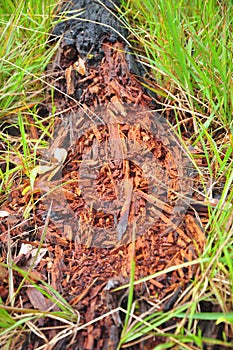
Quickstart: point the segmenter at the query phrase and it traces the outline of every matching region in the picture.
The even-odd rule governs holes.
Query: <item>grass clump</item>
[[[162,334],[152,325],[163,324],[169,319],[176,318],[179,325],[173,334],[169,334],[169,329],[164,329],[162,336],[167,337],[167,343],[158,347],[158,349],[171,348],[175,346],[179,349],[203,348],[204,344],[211,346],[217,345],[228,348],[233,345],[227,341],[227,335],[232,337],[233,327],[232,317],[233,267],[233,228],[232,224],[233,212],[233,203],[232,118],[233,107],[232,60],[232,23],[233,5],[226,1],[189,1],[158,0],[132,1],[124,1],[125,12],[122,17],[127,16],[132,26],[127,25],[132,35],[132,45],[140,43],[143,50],[138,51],[138,58],[148,69],[149,74],[144,75],[148,79],[146,85],[157,94],[157,101],[160,105],[161,111],[169,120],[193,162],[198,174],[199,185],[193,189],[195,197],[207,206],[208,214],[202,219],[196,211],[196,218],[207,236],[207,243],[200,259],[201,277],[193,281],[186,293],[191,301],[185,303],[185,311],[179,312],[179,304],[173,311],[163,315],[145,316],[129,325],[128,340],[125,332],[122,343],[154,334]],[[197,321],[201,319],[215,319],[217,324],[222,323],[222,341],[204,337]],[[207,315],[201,312],[201,304],[210,302],[214,310]],[[140,331],[140,329],[150,329],[149,333]],[[213,338],[216,334],[213,326]],[[196,152],[189,152],[190,148]]]
[[[2,181],[0,190],[4,190],[5,194],[9,191],[13,177],[25,175],[30,176],[31,167],[35,165],[36,151],[39,146],[44,147],[43,135],[39,140],[33,139],[33,135],[29,135],[28,131],[32,124],[38,134],[48,134],[48,133],[36,111],[36,105],[44,99],[45,79],[44,73],[47,65],[57,47],[48,47],[48,34],[54,21],[53,11],[56,4],[51,0],[36,2],[32,1],[5,1],[0,10],[0,26],[1,30],[0,39],[0,114],[1,128],[0,141],[2,146],[0,160],[1,165],[0,172]]]
[[[146,53],[146,61],[152,70],[158,84],[162,90],[168,89],[170,98],[179,91],[181,95],[179,96],[188,111],[196,111],[208,120],[208,125],[214,119],[228,127],[232,119],[232,104],[233,100],[232,87],[232,6],[229,2],[203,1],[192,0],[188,4],[184,1],[157,1],[153,2],[148,0],[144,2],[136,1],[128,1],[127,5],[129,13],[134,17],[138,25],[131,29],[133,33],[142,44]]]
[[[11,121],[18,113],[18,111],[26,111],[40,101],[43,88],[37,77],[38,72],[41,74],[40,78],[43,79],[42,74],[51,58],[51,50],[47,50],[47,42],[49,29],[51,28],[52,15],[52,11],[54,7],[54,2],[50,0],[45,1],[40,1],[35,5],[35,1],[21,1],[17,4],[12,1],[7,1],[2,4],[0,11],[0,24],[1,30],[0,41],[1,45],[0,54],[0,65],[1,77],[0,84],[1,88],[0,93],[0,101],[1,107],[0,118],[4,118],[8,117]]]
[[[46,78],[45,73],[46,68],[56,50],[58,45],[49,46],[49,33],[55,22],[54,14],[57,1],[51,0],[42,0],[14,1],[8,0],[1,3],[0,11],[0,127],[0,205],[4,202],[11,190],[13,182],[20,187],[22,178],[28,178],[31,189],[33,184],[33,168],[35,167],[38,149],[45,147],[46,143],[45,137],[51,136],[48,131],[53,121],[52,115],[45,120],[37,114],[37,105],[45,99]],[[18,268],[10,254],[17,242],[13,243],[10,237],[12,233],[9,228],[7,264],[3,264],[3,258],[0,256],[0,277],[3,282],[8,280],[9,292],[6,303],[0,300],[0,348],[5,349],[11,349],[21,347],[27,334],[31,333],[39,337],[48,346],[48,340],[41,330],[42,319],[46,320],[51,319],[57,321],[59,332],[53,340],[54,345],[72,331],[78,320],[78,315],[61,296],[50,285],[39,279],[35,281],[35,276],[31,278],[32,266],[26,271]],[[16,306],[15,301],[16,295],[22,292],[25,287],[23,282],[16,291],[14,284],[16,278],[15,274],[21,275],[24,281],[34,289],[41,300],[49,300],[52,306],[57,305],[59,311],[50,311],[54,308],[43,311]],[[6,213],[1,210],[1,221]],[[36,255],[40,253],[42,241]]]

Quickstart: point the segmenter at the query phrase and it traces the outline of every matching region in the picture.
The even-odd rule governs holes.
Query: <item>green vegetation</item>
[[[207,243],[204,251],[200,258],[200,274],[187,289],[185,299],[190,295],[191,300],[163,314],[157,312],[134,319],[128,326],[128,338],[125,331],[121,343],[126,343],[153,334],[161,334],[169,339],[167,344],[159,345],[156,349],[174,348],[185,349],[203,348],[203,344],[212,346],[217,343],[222,347],[233,347],[226,340],[225,331],[232,335],[233,325],[232,317],[233,289],[233,185],[233,165],[232,156],[233,140],[232,136],[233,88],[232,74],[233,42],[232,31],[233,5],[226,1],[206,1],[144,0],[124,1],[123,22],[125,17],[130,21],[131,26],[127,25],[132,35],[132,45],[143,49],[138,51],[138,57],[150,71],[150,78],[147,85],[157,94],[161,108],[161,114],[174,116],[172,123],[184,146],[191,145],[202,153],[202,163],[199,155],[189,154],[198,172],[203,196],[208,208],[208,220],[202,223],[197,212],[196,217],[206,234]],[[216,320],[216,324],[224,322],[223,341],[204,338],[197,324],[197,319]],[[219,306],[222,313],[200,313],[200,304],[205,300]],[[169,334],[169,330],[162,330],[165,322],[176,316],[178,325],[174,334]],[[194,192],[198,193],[197,187]]]
[[[25,174],[30,177],[30,169],[35,163],[35,156],[38,147],[45,145],[44,136],[49,135],[48,129],[43,126],[42,120],[36,113],[34,106],[44,99],[45,76],[43,76],[46,67],[56,49],[55,46],[48,48],[48,34],[51,27],[53,18],[52,14],[55,6],[55,1],[50,0],[37,2],[31,1],[21,1],[17,2],[8,0],[1,4],[0,13],[0,26],[1,30],[0,39],[0,69],[1,73],[0,80],[0,120],[5,119],[1,129],[0,140],[4,145],[5,152],[1,157],[1,162],[5,164],[6,170],[3,172],[0,168],[0,174],[2,181],[0,186],[0,190],[4,188],[5,195],[9,189],[14,177]],[[33,122],[35,128],[41,136],[39,139],[28,138],[25,129]],[[8,129],[13,127],[21,132],[21,138],[9,136]]]
[[[37,150],[46,146],[45,136],[50,136],[49,130],[53,120],[50,116],[46,122],[36,112],[36,105],[45,99],[44,90],[46,86],[45,68],[50,61],[58,45],[49,46],[48,40],[50,31],[55,22],[54,11],[57,1],[51,0],[42,0],[14,1],[9,0],[1,2],[0,11],[0,119],[1,126],[0,139],[0,180],[0,203],[3,203],[5,198],[9,193],[14,180],[27,176],[32,186],[33,180],[33,174],[32,170],[35,166]],[[35,275],[32,279],[30,274],[35,262],[35,258],[27,272],[12,262],[10,236],[8,244],[9,249],[7,265],[3,263],[0,255],[0,279],[4,280],[8,273],[8,285],[9,293],[6,306],[0,299],[0,349],[10,349],[17,348],[22,334],[32,332],[47,341],[37,326],[42,318],[56,319],[60,324],[56,342],[64,337],[63,330],[66,329],[65,337],[76,326],[79,316],[62,297],[50,285],[39,279],[35,282]],[[41,298],[47,297],[52,303],[58,305],[61,311],[57,312],[20,308],[14,306],[16,296],[21,292],[25,281],[33,286]],[[15,291],[13,273],[19,273],[23,278],[18,290]],[[32,124],[40,138],[35,138],[27,132]],[[45,234],[45,231],[37,251],[36,257],[39,255]],[[9,130],[15,130],[15,137]]]
[[[1,59],[0,63],[1,77],[1,112],[0,117],[8,117],[12,122],[13,116],[17,116],[18,112],[27,110],[40,100],[43,87],[40,81],[45,78],[41,75],[38,79],[37,74],[44,71],[51,58],[51,50],[46,50],[48,35],[48,31],[51,24],[52,5],[53,1],[41,1],[35,6],[34,1],[21,1],[17,4],[13,1],[7,1],[1,5],[0,16],[1,33],[0,40],[1,44],[0,55]]]
[[[173,117],[172,124],[188,153],[191,145],[197,152],[190,152],[189,156],[198,172],[201,190],[196,185],[194,192],[200,191],[208,208],[208,219],[203,223],[196,212],[196,218],[208,237],[205,249],[198,261],[200,272],[179,298],[173,309],[166,312],[157,311],[156,305],[152,305],[150,312],[138,315],[137,304],[133,299],[133,284],[134,266],[133,261],[130,285],[121,288],[130,287],[128,306],[127,310],[122,310],[126,315],[121,341],[121,347],[157,335],[167,338],[167,343],[159,345],[156,349],[202,349],[204,344],[232,348],[226,337],[227,333],[233,332],[232,306],[233,302],[233,185],[232,139],[233,86],[232,82],[233,48],[232,28],[233,14],[233,6],[230,1],[178,0],[125,0],[121,18],[124,24],[126,19],[130,21],[131,43],[136,46],[140,43],[138,57],[148,69],[148,80],[145,84],[157,94],[162,113]],[[31,171],[35,166],[37,149],[45,146],[53,120],[50,116],[46,124],[42,123],[42,118],[37,115],[35,105],[44,99],[45,79],[45,68],[56,50],[56,46],[49,47],[47,43],[49,31],[54,24],[54,10],[57,0],[18,1],[6,0],[0,6],[0,116],[2,123],[0,138],[0,166],[0,192],[1,203],[10,190],[13,181],[26,175],[33,184],[33,175]],[[0,299],[0,336],[2,349],[13,349],[15,342],[16,332],[23,333],[32,332],[46,341],[37,321],[44,317],[56,319],[60,322],[59,331],[54,340],[53,344],[68,335],[73,335],[85,326],[78,326],[79,316],[59,294],[48,284],[42,281],[38,285],[30,275],[13,264],[9,253],[7,265],[0,264],[0,278],[4,278],[7,270],[9,275],[9,294],[7,307]],[[37,289],[38,293],[47,297],[60,308],[61,312],[49,311],[44,312],[31,309],[19,309],[14,307],[13,270],[18,272]],[[197,321],[202,319],[213,320],[224,325],[221,341],[203,336]],[[218,312],[200,313],[200,303],[205,301],[220,306]],[[39,139],[35,139],[27,134],[26,129],[32,122],[39,135]],[[8,129],[13,127],[20,132],[20,136],[8,135]],[[167,321],[176,319],[176,329],[167,328]],[[151,275],[140,281],[150,280]],[[181,266],[171,268],[176,270]]]

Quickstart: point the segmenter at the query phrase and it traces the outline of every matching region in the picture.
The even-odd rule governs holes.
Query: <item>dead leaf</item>
[[[26,267],[29,267],[33,262],[33,267],[36,267],[40,262],[44,256],[47,252],[48,251],[47,248],[40,248],[39,250],[30,244],[26,244],[22,243],[18,256],[15,258],[15,262],[16,262],[20,261],[23,256],[27,256],[28,258],[26,265]]]
[[[34,308],[39,310],[42,311],[46,311],[51,308],[51,307],[53,304],[49,299],[45,298],[43,294],[38,290],[34,287],[31,286],[26,289],[26,293],[30,301]]]
[[[4,211],[0,211],[0,218],[3,218],[8,216],[11,214],[7,211],[3,210]]]
[[[67,152],[66,149],[62,148],[56,148],[54,151],[53,158],[51,158],[51,164],[49,165],[40,165],[36,166],[37,173],[41,175],[44,174],[49,173],[48,176],[47,180],[50,181],[59,171],[63,165],[67,156]]]
[[[77,61],[73,64],[73,68],[82,76],[84,76],[86,73],[85,62],[80,56],[78,59],[78,61]]]

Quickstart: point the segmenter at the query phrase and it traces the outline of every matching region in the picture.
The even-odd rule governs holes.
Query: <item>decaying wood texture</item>
[[[160,129],[160,116],[154,111],[156,107],[151,96],[140,84],[143,68],[137,62],[126,41],[128,33],[117,19],[116,9],[111,1],[79,1],[67,2],[61,9],[69,9],[78,16],[61,23],[53,30],[52,37],[61,39],[60,46],[52,64],[48,68],[51,83],[54,87],[54,101],[57,113],[56,124],[59,128],[49,151],[53,155],[56,149],[67,149],[67,157],[59,166],[60,172],[47,181],[49,174],[44,174],[36,180],[34,198],[39,200],[29,220],[23,225],[17,225],[20,219],[18,214],[29,200],[30,193],[22,194],[28,183],[15,187],[7,207],[16,218],[12,224],[5,219],[0,223],[2,242],[10,226],[12,238],[21,234],[23,244],[32,242],[35,248],[39,244],[49,208],[46,195],[52,188],[59,187],[52,197],[52,211],[43,246],[48,251],[35,268],[37,276],[48,282],[52,275],[52,285],[80,314],[80,324],[90,323],[75,338],[64,340],[54,348],[96,350],[101,349],[117,349],[124,316],[117,312],[108,316],[102,316],[119,306],[125,307],[127,289],[122,292],[111,292],[116,286],[128,283],[131,268],[132,248],[131,237],[126,235],[135,221],[140,228],[135,245],[136,280],[197,258],[204,245],[204,234],[190,213],[184,215],[183,202],[178,203],[179,194],[186,196],[190,190],[187,169],[177,162],[182,158],[181,149],[166,126]],[[150,308],[149,300],[160,309],[170,309],[198,269],[190,264],[135,286],[135,297],[143,311]],[[162,340],[153,336],[146,341],[129,347],[133,349],[151,349]],[[17,304],[38,306],[28,288]],[[157,168],[152,177],[157,184],[155,193],[150,191],[150,166]],[[115,203],[113,209],[105,213],[104,202]],[[5,298],[4,288],[6,284],[3,280],[0,284],[0,297]],[[17,264],[24,266],[26,257],[18,256]],[[25,341],[26,348],[36,340],[29,337]],[[148,153],[152,155],[152,163],[144,163]],[[86,205],[86,201],[98,203],[98,208]],[[46,301],[42,298],[41,307],[45,309]],[[92,323],[99,315],[104,317]],[[183,218],[177,227],[179,217]],[[50,339],[49,331],[44,332]],[[127,153],[131,146],[132,154]],[[48,109],[50,96],[48,90]],[[37,340],[37,345],[43,340]],[[106,148],[109,154],[104,153]]]

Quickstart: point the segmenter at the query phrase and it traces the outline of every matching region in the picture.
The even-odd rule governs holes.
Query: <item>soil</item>
[[[166,269],[170,270],[135,286],[134,299],[141,314],[150,310],[167,311],[173,307],[195,274],[199,273],[195,265],[172,270],[174,266],[196,259],[204,247],[205,237],[192,212],[187,206],[193,179],[189,164],[178,142],[165,121],[156,111],[157,106],[151,93],[142,86],[144,70],[124,38],[128,37],[127,31],[118,20],[116,9],[111,1],[104,1],[104,7],[97,1],[78,0],[61,6],[61,11],[67,10],[67,6],[79,14],[77,19],[70,19],[57,25],[51,34],[51,38],[61,38],[59,49],[53,61],[48,67],[49,83],[54,86],[54,93],[49,89],[45,110],[50,111],[56,106],[54,137],[46,154],[41,154],[41,169],[33,191],[27,191],[29,179],[16,179],[10,197],[0,208],[11,214],[0,222],[2,262],[6,262],[8,233],[10,233],[14,261],[18,267],[28,270],[33,251],[41,245],[41,255],[32,272],[35,282],[39,279],[48,282],[80,315],[80,324],[88,324],[74,336],[67,337],[57,342],[53,349],[117,349],[125,315],[116,308],[127,308],[128,287],[115,291],[116,287],[129,283],[132,260],[136,262],[135,281]],[[27,283],[16,298],[15,306],[45,310],[52,305],[42,294],[33,294]],[[129,343],[129,349],[150,349],[165,340],[152,333],[150,338],[135,345]],[[43,340],[32,333],[24,341],[21,349],[31,349],[43,344]],[[8,294],[6,273],[0,284],[0,296],[6,303]],[[40,322],[45,326],[56,326],[59,322],[44,319]],[[20,272],[14,272],[15,287],[23,280]],[[48,340],[55,336],[56,331],[48,329],[43,332]],[[22,220],[24,209],[32,203],[27,220]],[[25,253],[21,249],[29,244],[31,248]],[[47,172],[42,170],[45,165],[50,164]],[[79,12],[80,8],[85,8],[84,12]]]

